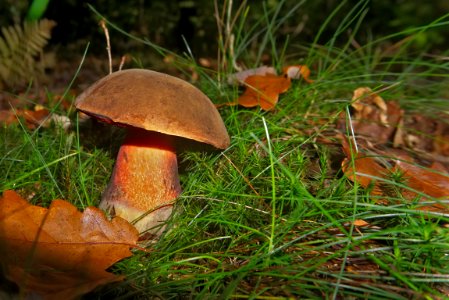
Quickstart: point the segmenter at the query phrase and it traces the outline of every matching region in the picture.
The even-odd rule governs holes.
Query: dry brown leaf
[[[361,87],[354,90],[352,100],[353,101],[352,105],[357,112],[362,112],[365,110],[369,109],[371,110],[370,106],[376,107],[380,109],[382,113],[387,113],[388,110],[384,100],[370,89],[369,87]]]
[[[130,248],[135,246],[138,238],[138,231],[125,220],[118,218],[108,221],[103,212],[96,208],[88,206],[82,214],[71,203],[61,200],[54,200],[48,209],[31,205],[14,191],[5,191],[0,199],[0,261],[4,267],[6,277],[14,282],[26,293],[38,294],[45,299],[74,299],[100,285],[121,280],[123,277],[104,271],[119,260],[131,255]]]
[[[350,180],[354,182],[358,182],[362,187],[367,188],[376,181],[373,177],[379,178],[383,178],[387,170],[377,163],[373,157],[367,157],[359,154],[354,158],[354,162],[349,158],[345,158],[342,164],[342,169],[345,174]],[[382,194],[378,185],[375,184],[371,194],[378,195]]]
[[[449,124],[445,123],[443,118],[439,120],[418,114],[406,115],[396,102],[386,102],[369,88],[362,87],[354,91],[352,107],[354,111],[352,120],[352,124],[355,134],[366,138],[363,143],[388,160],[391,167],[372,157],[367,157],[363,148],[359,146],[359,153],[352,149],[345,138],[341,139],[346,157],[343,161],[342,168],[346,176],[351,180],[366,188],[373,184],[372,194],[386,199],[390,194],[400,192],[405,199],[425,201],[430,198],[438,200],[449,198],[449,181],[448,166],[443,164],[447,159],[449,152]],[[391,189],[391,185],[385,184],[382,180],[374,181],[373,177],[385,179],[388,173],[398,173],[402,174],[400,182],[410,188],[399,188]],[[449,205],[440,202],[430,205],[422,205],[417,209],[449,213]],[[394,147],[405,147],[413,149],[414,159],[406,151],[399,149],[375,150],[371,145],[376,144],[385,144],[391,141]],[[427,163],[428,168],[421,166],[423,161]],[[347,127],[342,118],[343,127]],[[380,200],[381,204],[387,201]]]
[[[362,219],[357,219],[353,222],[354,226],[359,227],[364,227],[370,225],[369,223]]]
[[[310,83],[314,81],[310,79],[310,69],[305,65],[293,65],[282,68],[284,76],[276,76],[276,70],[272,67],[262,66],[262,67],[246,70],[232,74],[228,78],[228,84],[241,84],[246,86],[246,90],[244,92],[236,101],[218,104],[217,103],[216,107],[240,105],[246,107],[254,107],[259,106],[264,110],[272,110],[278,102],[279,94],[283,93],[289,89],[291,84],[291,79],[299,79],[301,78]]]
[[[444,157],[449,156],[449,124],[447,121],[447,117],[443,115],[433,118],[418,114],[413,114],[406,117],[404,121],[403,136],[404,144],[411,149],[419,151],[423,151],[427,153],[440,155]]]
[[[246,80],[249,76],[256,75],[264,76],[268,74],[275,75],[277,74],[275,68],[266,66],[262,66],[260,67],[246,70],[231,74],[228,78],[228,84],[240,84],[244,85]]]
[[[433,164],[434,168],[426,168],[419,166],[417,162],[400,150],[394,151],[389,151],[394,155],[390,158],[393,163],[393,168],[389,170],[383,166],[372,157],[368,157],[364,154],[359,152],[351,151],[349,144],[345,139],[342,139],[342,144],[346,157],[342,163],[342,169],[344,173],[351,181],[356,182],[365,188],[373,186],[371,193],[374,196],[383,196],[388,197],[389,192],[388,187],[379,180],[374,180],[373,177],[382,179],[386,178],[387,174],[399,171],[403,174],[402,179],[402,183],[411,189],[401,189],[402,196],[406,199],[412,200],[422,193],[436,199],[447,199],[449,196],[449,174],[439,171],[443,167],[438,164]],[[435,211],[445,213],[449,212],[449,204],[436,203],[435,204],[418,207],[420,210]],[[428,200],[427,197],[421,197],[421,201]],[[378,203],[387,203],[382,200],[378,200]]]
[[[11,110],[4,110],[0,111],[0,123],[8,125],[18,123],[18,117],[24,117],[26,127],[33,129],[43,124],[48,117],[50,113],[48,110],[44,109],[32,110],[22,109],[18,109],[14,110],[10,109]]]
[[[17,122],[17,120],[16,116],[13,111],[9,110],[0,110],[0,124],[9,125]]]
[[[291,84],[290,79],[282,76],[268,74],[264,76],[256,75],[249,76],[245,81],[246,89],[244,93],[238,98],[238,104],[247,107],[254,107],[259,105],[262,109],[266,110],[270,110],[274,108],[278,101],[279,95],[280,94],[285,92],[289,89]]]
[[[403,173],[404,183],[412,189],[423,193],[437,199],[447,199],[449,196],[449,174],[445,174],[428,168],[424,168],[416,164],[416,162],[401,159],[396,161],[395,168]],[[420,209],[434,211],[445,212],[449,212],[449,204],[436,203],[430,206],[427,206]],[[402,193],[407,199],[412,199],[418,195],[415,192],[410,190],[406,190]]]
[[[449,174],[449,169],[443,164],[439,162],[432,162],[431,166],[430,164],[430,169],[437,171],[442,173]]]
[[[342,163],[342,169],[344,173],[351,181],[359,183],[362,187],[367,188],[373,184],[374,184],[373,188],[371,192],[372,195],[382,195],[382,191],[380,186],[376,182],[372,177],[379,178],[384,178],[387,171],[384,167],[379,164],[373,157],[368,157],[365,155],[360,153],[356,153],[356,149],[351,149],[345,137],[341,139],[344,153],[346,157]]]
[[[305,65],[291,65],[293,66],[288,66],[283,68],[283,74],[284,74],[289,78],[294,79],[298,79],[302,78],[307,82],[309,83],[313,83],[313,80],[309,79],[311,73],[309,68]]]
[[[70,119],[66,116],[55,114],[51,114],[47,109],[36,106],[39,109],[32,110],[22,109],[20,110],[18,109],[14,111],[12,110],[0,110],[0,124],[11,125],[19,122],[19,117],[23,117],[25,126],[30,129],[35,129],[39,127],[49,127],[51,123],[53,123],[67,130],[71,125]]]
[[[386,102],[369,88],[367,87],[362,87],[354,90],[352,101],[353,101],[352,106],[354,110],[352,117],[352,127],[356,135],[362,135],[375,142],[383,144],[392,141],[395,132],[403,116],[403,111],[397,102],[392,101]]]
[[[26,122],[27,127],[31,129],[36,128],[43,124],[48,117],[49,117],[50,113],[47,109],[28,110],[24,109],[26,110],[18,110],[17,112],[18,116],[23,116]]]

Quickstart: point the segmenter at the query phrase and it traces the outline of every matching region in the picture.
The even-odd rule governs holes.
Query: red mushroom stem
[[[151,133],[144,130],[130,129],[124,142],[120,148],[110,181],[102,196],[100,207],[114,215],[119,216],[131,222],[141,217],[134,225],[141,232],[153,227],[152,233],[161,229],[161,225],[171,214],[174,200],[178,197],[181,192],[178,174],[177,158],[169,136],[157,133]]]

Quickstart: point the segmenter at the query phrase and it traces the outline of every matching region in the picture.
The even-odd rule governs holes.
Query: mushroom
[[[134,225],[141,233],[146,231],[155,234],[161,225],[171,214],[174,202],[181,192],[178,172],[176,146],[190,140],[207,144],[219,149],[225,149],[231,143],[228,134],[219,113],[208,97],[190,83],[175,77],[154,71],[139,69],[129,69],[113,73],[99,80],[77,97],[75,105],[78,110],[106,123],[127,127],[127,135],[119,150],[110,181],[102,196],[100,207],[113,215],[119,216],[131,222],[138,219]]]

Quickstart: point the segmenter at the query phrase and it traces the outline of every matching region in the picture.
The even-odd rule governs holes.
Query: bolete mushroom
[[[230,140],[223,122],[217,110],[208,97],[190,83],[175,77],[154,71],[139,69],[129,69],[113,73],[99,80],[77,97],[75,106],[78,110],[104,122],[127,128],[127,135],[120,148],[110,181],[102,196],[100,207],[113,215],[119,216],[131,222],[141,217],[134,225],[141,233],[147,231],[155,233],[158,226],[168,218],[172,211],[174,200],[179,196],[181,189],[178,174],[177,158],[175,148],[179,141],[194,141],[208,144],[219,149],[225,149],[229,144]]]

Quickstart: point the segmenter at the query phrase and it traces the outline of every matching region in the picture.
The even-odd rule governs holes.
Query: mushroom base
[[[171,148],[167,140],[150,138],[148,144],[143,144],[142,140],[149,137],[141,137],[137,138],[131,134],[120,148],[110,181],[102,196],[100,208],[106,210],[112,215],[119,216],[131,222],[136,221],[134,225],[140,233],[146,232],[158,235],[162,232],[164,223],[171,214],[174,200],[178,197],[181,192],[178,174],[176,154]]]

